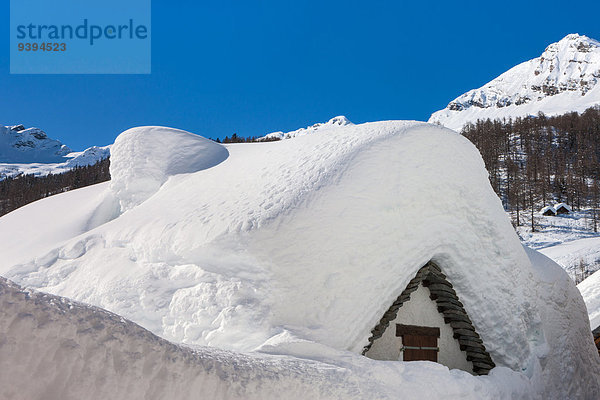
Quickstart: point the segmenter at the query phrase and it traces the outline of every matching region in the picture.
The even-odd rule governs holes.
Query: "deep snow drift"
[[[314,360],[283,356],[235,353],[206,347],[193,350],[170,343],[117,315],[63,298],[22,289],[0,277],[0,398],[7,400],[36,399],[52,400],[159,399],[287,399],[397,399],[402,392],[421,398],[512,399],[527,397],[527,381],[508,369],[496,369],[487,377],[476,377],[459,370],[449,371],[439,364],[418,362],[409,363],[379,362],[354,354],[323,347]]]
[[[209,168],[222,162],[228,157],[228,152],[224,147],[211,140],[176,129],[160,127],[144,127],[129,129],[121,134],[116,140],[112,150],[113,155],[110,163],[116,166],[111,168],[111,189],[119,200],[123,211],[134,207],[156,193],[162,185],[170,176],[194,172]]]
[[[326,355],[353,370],[367,364],[373,386],[385,375],[400,382],[413,381],[431,387],[430,369],[440,370],[434,381],[461,381],[462,373],[429,363],[379,363],[340,351],[360,352],[377,322],[421,266],[433,259],[448,276],[497,366],[489,377],[470,377],[462,395],[480,398],[574,398],[599,397],[599,365],[581,296],[562,269],[539,253],[524,250],[489,183],[479,152],[465,139],[449,130],[423,123],[390,121],[337,127],[279,142],[222,146],[181,131],[158,127],[141,128],[121,134],[112,149],[111,187],[99,186],[64,194],[60,202],[79,211],[65,217],[64,224],[52,225],[50,197],[0,218],[0,274],[20,284],[97,305],[124,316],[168,340],[193,345],[209,345],[242,352],[255,350],[321,360]],[[18,225],[50,226],[42,242],[30,237],[33,229],[18,231]],[[516,390],[514,394],[485,392],[499,385]],[[173,150],[190,147],[185,158]],[[375,388],[361,397],[377,397]],[[52,244],[53,228],[61,234]],[[94,203],[82,205],[84,196]]]
[[[437,123],[458,131],[468,122],[474,122],[478,119],[514,118],[536,115],[541,111],[547,115],[555,115],[573,111],[582,112],[590,106],[600,105],[600,42],[582,35],[570,34],[558,42],[549,45],[541,56],[517,65],[478,89],[470,90],[449,103],[447,107],[432,114],[429,123]]]

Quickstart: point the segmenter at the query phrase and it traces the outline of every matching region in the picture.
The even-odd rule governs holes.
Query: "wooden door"
[[[403,336],[403,344],[404,348],[403,361],[416,361],[421,360],[437,362],[437,357],[438,353],[437,346],[437,337],[433,336],[417,335],[411,335],[407,334]]]

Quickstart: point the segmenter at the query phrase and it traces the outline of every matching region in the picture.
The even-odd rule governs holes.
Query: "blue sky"
[[[579,33],[600,39],[596,1],[570,3],[549,1],[529,2],[480,2],[324,1],[171,1],[153,0],[152,5],[152,73],[148,75],[9,75],[9,31],[6,23],[0,51],[3,56],[0,71],[3,94],[0,98],[0,125],[21,124],[40,127],[75,150],[112,143],[121,130],[140,125],[167,125],[214,138],[229,135],[256,136],[279,130],[291,130],[343,114],[355,123],[388,119],[428,120],[429,115],[463,92],[481,85],[518,63],[539,55],[549,43],[559,40],[568,33]],[[3,0],[2,14],[8,19],[9,1]]]

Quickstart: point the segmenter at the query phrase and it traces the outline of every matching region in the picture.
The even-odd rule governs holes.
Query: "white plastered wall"
[[[452,369],[460,369],[473,373],[472,363],[467,360],[466,352],[460,350],[459,342],[453,338],[453,331],[450,325],[445,323],[443,317],[438,311],[435,301],[431,300],[429,289],[420,284],[418,289],[410,295],[410,300],[402,305],[399,310],[396,319],[393,320],[380,338],[374,341],[372,346],[365,355],[370,358],[380,360],[402,360],[402,337],[396,337],[396,324],[414,325],[440,328],[438,362]]]

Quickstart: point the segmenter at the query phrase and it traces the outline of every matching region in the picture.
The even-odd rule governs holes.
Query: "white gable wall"
[[[445,323],[442,315],[438,311],[435,301],[431,300],[429,289],[420,284],[418,289],[410,295],[410,300],[401,306],[396,317],[387,328],[382,337],[374,341],[372,346],[365,355],[370,358],[380,360],[402,360],[403,355],[400,351],[402,344],[402,337],[396,337],[396,324],[414,325],[440,328],[440,338],[438,338],[438,346],[440,350],[438,354],[438,362],[452,369],[460,369],[473,373],[472,363],[467,360],[466,352],[460,350],[459,342],[453,338],[453,331],[451,326]]]

